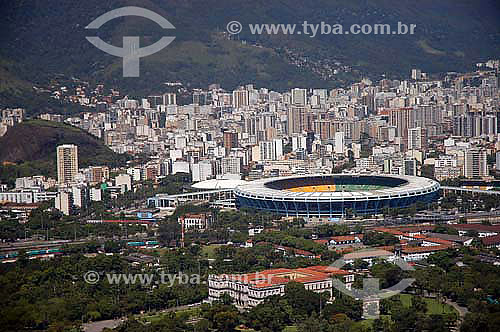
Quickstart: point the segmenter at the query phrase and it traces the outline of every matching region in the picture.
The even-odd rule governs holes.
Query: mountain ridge
[[[347,84],[364,76],[378,78],[385,74],[389,77],[407,77],[411,68],[419,68],[426,72],[464,71],[472,68],[473,62],[484,61],[500,53],[500,25],[498,21],[500,4],[492,0],[482,0],[474,2],[447,0],[437,1],[357,1],[353,2],[317,0],[307,3],[296,0],[285,1],[203,0],[168,1],[138,0],[90,0],[83,2],[66,2],[62,0],[52,0],[49,7],[44,0],[5,2],[0,7],[6,16],[0,25],[3,32],[0,38],[0,58],[14,63],[16,70],[14,79],[34,84],[44,84],[56,74],[75,76],[88,81],[103,83],[122,89],[125,93],[145,94],[160,91],[163,82],[180,81],[189,87],[204,87],[212,83],[219,83],[229,90],[247,82],[277,90],[285,90],[295,86],[313,86],[329,88]],[[167,33],[176,37],[173,43],[158,53],[140,60],[141,77],[137,78],[122,78],[121,73],[122,59],[104,53],[86,41],[85,37],[93,32],[83,29],[87,24],[109,10],[132,5],[150,9],[167,18],[177,28]],[[239,20],[245,28],[251,23],[282,23],[299,24],[304,21],[315,23],[365,24],[386,23],[393,25],[400,21],[406,24],[417,23],[416,35],[395,36],[389,35],[319,35],[314,38],[295,35],[252,35],[247,28],[229,41],[224,33],[226,24],[233,20]],[[141,35],[141,45],[152,44],[166,33],[154,23],[142,18],[129,17],[111,20],[95,33],[111,44],[120,46],[124,35]],[[353,69],[326,79],[314,71],[314,63],[320,68],[336,61]],[[306,59],[298,65],[286,57],[284,48]],[[0,96],[0,104],[7,98]]]

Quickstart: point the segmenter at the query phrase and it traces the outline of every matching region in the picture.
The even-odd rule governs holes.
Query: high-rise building
[[[282,139],[275,139],[272,141],[263,141],[259,143],[260,153],[260,159],[263,160],[279,160],[283,155],[283,143]]]
[[[477,148],[473,149],[469,149],[465,152],[464,169],[464,176],[467,178],[480,178],[488,175],[487,162],[487,158],[486,151],[482,149]]]
[[[233,148],[239,147],[238,146],[238,133],[234,132],[224,132],[223,135],[223,140],[224,148],[226,149],[226,153],[227,153]]]
[[[107,181],[109,178],[109,168],[106,166],[93,166],[91,167],[90,168],[90,173],[91,177],[90,182],[94,183],[98,183]]]
[[[332,138],[333,134],[332,125],[331,126],[331,121],[327,120],[315,120],[313,124],[313,128],[315,133],[319,136],[319,139],[324,140],[328,140]]]
[[[59,191],[55,199],[54,204],[55,208],[60,211],[65,215],[70,215],[72,211],[73,204],[73,200],[72,193],[67,191]]]
[[[163,95],[163,105],[177,105],[176,100],[176,94],[174,93],[166,93],[164,94]]]
[[[314,140],[315,140],[315,136],[314,132],[309,132],[307,133],[306,142],[306,150],[308,154],[311,154],[312,152],[312,148]]]
[[[335,135],[335,141],[334,152],[337,154],[342,154],[344,153],[345,145],[345,137],[344,132],[336,132]]]
[[[78,173],[78,149],[76,145],[71,145],[67,144],[58,146],[56,150],[57,152],[57,161],[58,183],[61,184],[66,184],[74,182],[76,174]]]
[[[404,160],[404,175],[415,176],[417,175],[417,164],[415,159],[413,158],[408,158]]]
[[[451,178],[455,178],[459,177],[461,173],[461,169],[458,165],[456,157],[450,156],[441,156],[440,158],[435,160],[434,173],[434,177],[439,181]]]
[[[176,136],[175,139],[175,148],[178,149],[184,149],[187,145],[187,137],[183,136]]]
[[[303,135],[294,135],[291,137],[292,145],[292,151],[295,151],[301,148],[305,149],[307,145],[307,137]]]
[[[295,88],[291,90],[292,98],[292,104],[294,105],[301,106],[305,106],[307,101],[307,89]]]
[[[414,80],[420,80],[422,77],[422,73],[420,69],[412,69],[411,72],[411,78]]]
[[[414,128],[408,129],[408,150],[421,150],[423,146],[422,137],[422,129],[421,127],[418,127]]]
[[[86,207],[86,206],[88,202],[89,191],[87,187],[83,185],[79,186],[73,186],[71,189],[72,202],[75,207],[81,208]]]
[[[249,93],[248,91],[243,89],[238,89],[240,90],[234,90],[232,94],[232,103],[234,108],[238,108],[246,106],[250,105],[249,104]]]
[[[89,195],[91,201],[101,201],[102,199],[102,192],[100,188],[90,188]]]
[[[241,172],[241,158],[237,157],[227,157],[221,159],[221,174],[225,175],[226,174],[238,174],[238,176]]]
[[[287,116],[287,122],[288,126],[287,131],[288,134],[301,133],[304,129],[306,127],[304,122],[305,114],[306,112],[304,107],[301,107],[293,106],[288,109]]]
[[[388,110],[389,120],[389,126],[396,126],[396,137],[402,137],[406,138],[408,134],[408,128],[412,128],[415,127],[415,109],[410,107],[408,108],[402,108],[392,109]]]
[[[453,119],[453,134],[459,136],[473,137],[477,136],[488,135],[496,135],[498,132],[498,120],[496,115],[490,114],[483,114],[472,112],[468,112],[468,113],[456,116]]]
[[[210,160],[203,160],[198,163],[192,165],[192,180],[195,182],[204,181],[211,178],[213,175],[212,164]]]
[[[159,173],[157,165],[150,165],[145,167],[145,178],[146,180],[155,181],[157,180],[157,177]]]
[[[121,188],[121,191],[122,193],[132,190],[132,177],[128,174],[120,174],[115,177],[115,184],[116,186]]]

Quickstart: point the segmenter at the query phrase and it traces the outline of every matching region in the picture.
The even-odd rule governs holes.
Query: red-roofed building
[[[406,261],[419,261],[428,258],[432,254],[441,251],[447,250],[451,246],[447,245],[436,245],[434,246],[424,246],[414,247],[406,246],[402,247],[401,252],[401,257]]]
[[[309,251],[304,250],[290,247],[278,245],[273,245],[276,251],[281,252],[285,255],[292,255],[296,257],[301,257],[313,259],[317,258],[318,259],[322,257],[313,253]]]
[[[256,245],[270,245],[274,248],[276,252],[279,252],[286,256],[287,255],[292,255],[290,256],[309,258],[313,259],[317,259],[321,258],[321,255],[317,255],[309,251],[304,250],[285,246],[272,244],[268,242],[261,241],[261,242],[256,243]]]
[[[363,234],[355,234],[353,235],[339,236],[335,236],[331,237],[329,241],[330,245],[341,245],[350,244],[361,243],[363,238]]]
[[[411,236],[415,239],[425,239],[426,237],[425,235],[415,234],[408,233],[410,237]]]
[[[449,225],[452,227],[457,230],[460,236],[464,236],[465,234],[466,236],[469,231],[474,231],[478,232],[478,235],[480,238],[498,235],[500,234],[500,225],[494,225],[472,224],[456,224],[454,225]]]
[[[347,271],[328,266],[312,266],[307,268],[287,269],[283,268],[266,270],[254,273],[230,275],[225,274],[219,275],[211,275],[208,280],[209,292],[208,302],[218,301],[224,293],[228,293],[238,308],[244,309],[253,307],[263,302],[266,297],[277,295],[284,296],[286,284],[291,281],[302,283],[306,289],[320,293],[327,292],[333,299],[333,287],[332,278],[342,278],[348,289],[350,289],[355,276]]]
[[[373,229],[376,231],[382,233],[387,233],[393,235],[399,239],[399,240],[403,239],[404,233],[396,229],[387,228],[383,227],[378,227]]]
[[[329,241],[325,239],[318,239],[316,240],[312,240],[316,243],[323,245],[328,245]]]
[[[500,235],[494,235],[496,236],[482,237],[481,239],[481,243],[482,241],[483,245],[489,248],[491,248],[495,247],[499,249],[500,249]]]
[[[420,225],[418,226],[398,227],[397,228],[399,231],[408,233],[411,235],[421,235],[432,231],[435,227],[436,226],[428,225]]]
[[[422,246],[433,246],[444,245],[450,247],[454,245],[454,243],[450,241],[442,239],[435,237],[427,237],[423,239],[422,240]]]

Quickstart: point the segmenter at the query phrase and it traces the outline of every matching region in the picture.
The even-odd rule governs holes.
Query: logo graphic
[[[336,289],[347,295],[359,300],[363,300],[363,318],[366,319],[378,318],[380,313],[379,306],[380,299],[387,298],[400,293],[412,284],[416,280],[413,278],[406,278],[401,280],[396,284],[386,289],[380,289],[379,278],[363,278],[363,289],[348,288],[343,282],[337,279],[332,279],[333,285]],[[377,258],[391,261],[404,271],[412,271],[415,269],[405,261],[399,257],[394,257],[394,253],[378,250],[379,254]],[[346,263],[344,256],[334,262],[329,266],[341,269]],[[357,253],[363,253],[363,250],[354,252]]]
[[[139,43],[139,36],[124,36],[122,49],[104,42],[100,37],[86,37],[87,40],[99,49],[111,55],[123,58],[123,77],[139,77],[139,58],[151,55],[161,50],[172,42],[176,38],[172,36],[163,37],[155,43],[146,47],[140,48]],[[155,22],[164,29],[176,29],[167,19],[152,11],[138,7],[130,6],[112,10],[100,16],[84,28],[89,29],[98,29],[104,24],[113,19],[125,16],[136,16],[143,17]]]
[[[94,271],[87,271],[84,275],[84,281],[89,284],[95,285],[96,284],[99,282],[100,276],[98,272]]]
[[[235,34],[239,34],[242,30],[243,28],[241,23],[237,21],[231,21],[226,25],[226,29],[228,33],[233,35]]]

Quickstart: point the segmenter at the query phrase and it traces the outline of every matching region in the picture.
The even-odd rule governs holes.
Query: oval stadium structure
[[[235,188],[236,203],[239,208],[251,208],[289,216],[324,217],[344,216],[348,210],[357,214],[379,214],[386,208],[403,208],[408,207],[418,202],[429,203],[435,200],[439,195],[440,186],[438,182],[424,177],[384,175],[369,175],[332,174],[328,175],[315,175],[269,178],[253,181]]]

